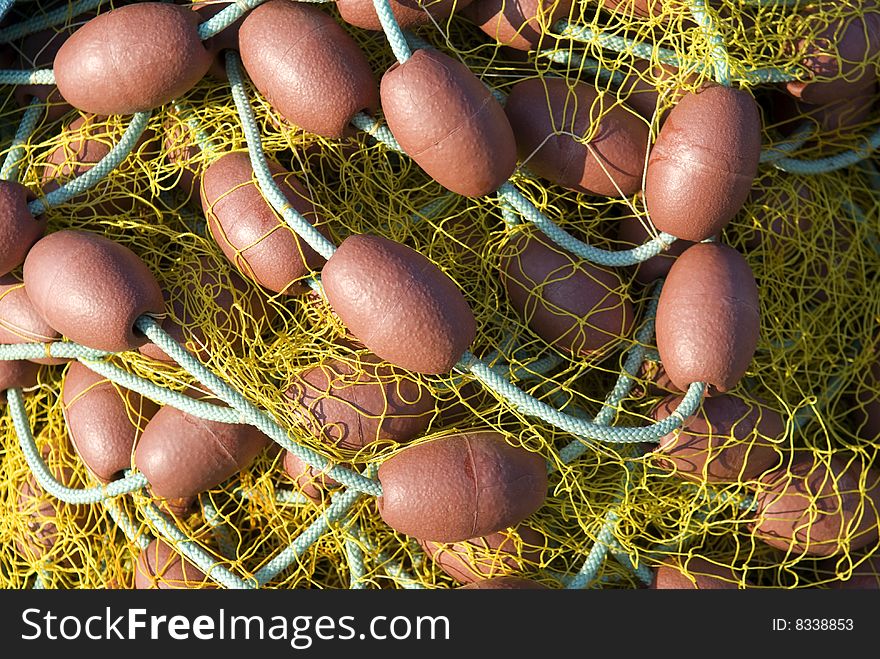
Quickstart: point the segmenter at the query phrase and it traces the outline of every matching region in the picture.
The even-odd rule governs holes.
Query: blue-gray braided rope
[[[526,380],[543,375],[560,365],[563,361],[562,357],[552,354],[536,360],[526,365],[515,366],[506,360],[500,360],[498,364],[491,367],[494,371],[503,377],[508,377]],[[434,382],[433,386],[440,391],[446,391],[458,388],[465,380],[465,376],[458,374],[452,374]],[[497,358],[497,350],[484,357],[484,361],[492,361],[493,357]]]
[[[200,494],[199,499],[201,506],[203,516],[206,523],[211,529],[213,535],[221,554],[227,558],[235,558],[236,554],[236,545],[229,527],[217,508],[207,497]]]
[[[227,424],[240,424],[244,422],[240,413],[231,408],[205,402],[155,384],[149,380],[124,370],[107,361],[79,359],[85,366],[106,378],[112,382],[144,396],[162,405],[173,407],[195,417],[211,421]]]
[[[33,360],[49,357],[65,359],[99,359],[107,356],[111,353],[96,350],[71,342],[52,342],[54,343],[0,344],[0,361]]]
[[[827,157],[811,160],[801,160],[790,158],[782,158],[774,161],[774,166],[779,169],[788,173],[812,175],[833,172],[856,164],[870,157],[880,146],[880,128],[876,128],[870,135],[865,138],[866,143],[864,148],[854,149]]]
[[[265,412],[261,411],[241,394],[208,369],[162,329],[161,325],[154,319],[148,316],[141,316],[136,322],[136,327],[176,362],[187,372],[205,385],[221,400],[241,413],[243,422],[253,425],[285,449],[291,452],[309,465],[327,473],[330,477],[360,492],[381,497],[382,489],[378,481],[366,477],[356,472],[334,464],[322,455],[304,445],[293,442],[286,431],[271,417]]]
[[[201,151],[206,152],[218,151],[219,147],[217,141],[209,135],[204,128],[193,115],[191,107],[182,101],[176,100],[172,102],[172,107],[185,123],[195,137],[196,145]]]
[[[302,492],[294,490],[276,490],[274,496],[275,502],[281,505],[304,506],[308,506],[313,505],[312,500],[305,496]],[[233,490],[233,496],[242,500],[250,501],[255,499],[254,495],[250,492],[239,489]]]
[[[586,26],[572,24],[563,19],[556,22],[552,27],[553,31],[562,37],[586,44],[597,45],[603,48],[617,52],[625,52],[630,53],[642,59],[651,60],[655,55],[660,62],[674,66],[680,66],[679,58],[675,52],[664,48],[655,48],[653,45],[614,35],[610,35],[597,32]]]
[[[600,567],[609,550],[616,560],[636,574],[643,582],[650,583],[653,574],[642,565],[636,567],[630,557],[620,546],[613,534],[619,519],[618,508],[624,497],[635,471],[633,462],[624,462],[625,470],[619,493],[607,513],[593,546],[578,573],[567,581],[567,588],[575,589],[584,588],[596,581]],[[631,391],[637,370],[644,360],[647,342],[651,340],[654,332],[657,307],[663,284],[662,280],[655,284],[645,312],[645,321],[636,336],[636,342],[628,352],[623,369],[612,391],[593,421],[599,424],[610,424],[619,404]],[[559,450],[559,460],[565,464],[582,455],[588,447],[587,443],[576,440]]]
[[[674,235],[661,231],[656,237],[633,249],[617,251],[610,251],[594,247],[572,236],[545,216],[508,181],[499,188],[498,193],[504,199],[529,222],[533,224],[554,243],[577,256],[595,264],[614,267],[623,267],[637,264],[657,255],[677,239]]]
[[[392,12],[389,0],[372,0],[373,4],[383,30],[395,56],[400,64],[405,62],[411,57],[411,51],[405,36]]]
[[[629,350],[626,356],[623,369],[616,382],[593,421],[596,425],[610,425],[622,401],[630,393],[640,366],[645,360],[646,346],[651,340],[655,328],[656,312],[663,281],[656,283],[645,309],[645,319],[643,325],[637,333],[634,344]],[[574,440],[559,451],[559,459],[562,464],[567,464],[583,455],[590,446],[589,441],[580,438]]]
[[[362,531],[358,527],[359,535],[357,536],[360,544],[370,554],[373,563],[378,564],[389,578],[404,589],[411,590],[423,590],[427,588],[413,576],[405,568],[400,561],[396,561],[389,557],[386,552],[379,550]],[[421,550],[415,542],[415,552],[421,555]]]
[[[428,220],[433,219],[439,215],[439,213],[452,203],[454,199],[454,193],[448,192],[427,203],[415,213],[411,214],[411,219],[414,223],[423,220]]]
[[[361,548],[353,537],[347,537],[345,543],[346,559],[349,566],[349,589],[366,589],[365,576],[364,554]]]
[[[813,134],[814,130],[811,124],[805,123],[797,128],[788,139],[784,142],[762,149],[759,160],[760,164],[774,163],[789,157],[791,153],[801,148]]]
[[[362,493],[354,489],[349,489],[333,495],[330,504],[309,527],[305,530],[287,547],[282,550],[254,574],[258,585],[265,585],[279,574],[290,567],[309,547],[329,529],[331,524],[343,518]]]
[[[630,571],[646,585],[653,582],[653,572],[642,563],[636,564],[620,544],[614,533],[620,518],[619,509],[637,471],[641,468],[642,464],[629,461],[624,463],[625,471],[617,494],[605,516],[592,548],[578,573],[566,579],[566,588],[577,589],[585,588],[596,582],[598,578],[598,572],[607,554],[611,553],[618,562]]]
[[[552,28],[559,36],[583,43],[623,53],[630,53],[641,59],[652,61],[655,57],[661,63],[677,67],[682,65],[676,52],[663,48],[656,48],[654,45],[614,35],[604,34],[593,30],[586,26],[572,24],[564,20],[560,20]],[[802,76],[798,70],[773,67],[764,68],[745,68],[739,73],[732,76],[733,82],[742,79],[748,82],[762,84],[798,80]],[[697,69],[704,70],[702,65]]]
[[[241,72],[239,55],[233,51],[227,51],[225,60],[227,73],[232,91],[233,98],[245,136],[252,166],[261,191],[267,200],[291,228],[317,252],[328,260],[336,250],[336,246],[326,238],[295,209],[290,204],[273,179],[265,157],[259,132],[249,101],[245,92]]]
[[[55,85],[55,77],[52,69],[39,69],[37,70],[0,70],[0,84],[7,85]]]
[[[405,38],[410,50],[429,49],[433,48],[432,44],[431,44],[420,36],[407,30],[401,30],[401,31]]]
[[[741,511],[745,513],[755,512],[757,509],[757,499],[754,495],[750,493],[744,496],[740,495],[734,495],[729,492],[721,490],[716,490],[709,482],[703,482],[699,484],[693,483],[682,483],[682,489],[687,492],[691,492],[705,501],[705,505],[721,505],[725,506],[734,505]]]
[[[47,13],[33,17],[10,26],[0,29],[0,43],[7,43],[40,31],[44,29],[53,27],[66,22],[71,18],[92,10],[107,0],[80,0],[71,4],[65,4]]]
[[[15,0],[0,0],[0,20],[2,20],[15,3]]]
[[[609,550],[617,561],[629,570],[645,585],[650,585],[654,579],[654,572],[642,562],[634,563],[631,557],[624,549],[616,537],[611,537]]]
[[[605,515],[603,523],[592,547],[580,570],[572,577],[568,581],[566,588],[571,589],[583,589],[595,581],[599,570],[609,550],[613,537],[613,531],[619,519],[616,504],[620,502],[615,501]]]
[[[71,4],[65,5],[43,15],[37,16],[0,30],[0,43],[6,43],[37,32],[44,29],[53,27],[66,22],[71,18],[90,11],[107,0],[80,0]],[[225,29],[249,11],[267,0],[236,0],[226,8],[214,16],[200,24],[198,30],[200,39],[207,40]],[[331,0],[297,0],[318,3]]]
[[[612,427],[603,425],[562,412],[537,399],[515,386],[499,375],[490,367],[468,351],[456,365],[456,369],[470,372],[487,387],[524,415],[536,417],[567,432],[593,440],[611,443],[623,443],[656,442],[662,437],[676,429],[698,408],[704,394],[706,385],[698,382],[691,384],[682,400],[670,416],[663,420],[647,426],[633,427]]]
[[[405,153],[388,127],[383,125],[377,120],[364,113],[358,113],[353,118],[351,122],[356,128],[365,132],[391,149],[400,153]]]
[[[108,499],[101,502],[114,523],[123,533],[130,542],[136,545],[142,550],[146,548],[153,539],[152,535],[147,532],[142,532],[134,522],[125,510],[120,507],[117,500],[113,499]]]
[[[120,140],[102,159],[87,171],[49,193],[42,199],[36,199],[28,204],[28,208],[33,215],[37,216],[50,208],[58,206],[83,193],[95,186],[117,167],[129,155],[144,132],[151,115],[150,111],[135,113]]]
[[[218,562],[214,557],[197,542],[191,539],[172,522],[155,504],[147,503],[142,510],[145,517],[153,524],[159,535],[177,551],[195,565],[211,580],[227,589],[254,589],[258,587],[254,579],[243,579]]]
[[[562,364],[564,360],[561,356],[555,354],[551,354],[531,362],[527,365],[523,365],[512,367],[508,364],[508,371],[511,377],[526,380],[541,377],[551,370]]]
[[[214,16],[201,23],[198,28],[199,39],[206,40],[221,32],[244,15],[246,13],[267,0],[236,0]]]
[[[714,79],[721,85],[730,87],[731,81],[728,61],[729,56],[726,46],[715,22],[707,8],[705,0],[689,0],[689,6],[691,14],[695,21],[700,27],[705,37],[710,44],[712,49]]]
[[[625,80],[625,76],[618,71],[612,71],[602,67],[599,61],[593,58],[589,57],[578,51],[568,50],[558,50],[549,49],[538,51],[538,55],[557,63],[563,64],[577,68],[579,72],[584,72],[592,75],[596,75],[598,79],[610,83],[615,86],[621,86]]]
[[[147,485],[147,479],[143,474],[134,473],[103,486],[80,489],[67,487],[56,479],[42,458],[34,440],[24,405],[24,401],[20,389],[13,388],[6,391],[9,409],[20,446],[29,467],[39,485],[52,496],[66,503],[77,505],[98,503],[107,499],[139,490]]]
[[[12,361],[47,357],[76,358],[87,367],[114,383],[131,390],[159,403],[173,407],[194,416],[207,420],[230,424],[243,423],[241,414],[231,408],[207,403],[160,386],[147,379],[124,370],[109,362],[100,360],[101,353],[71,342],[56,342],[48,344],[37,343],[21,344],[0,344],[0,361]]]
[[[516,211],[510,202],[506,199],[504,195],[500,194],[498,196],[502,219],[507,225],[513,227],[521,223],[521,217]]]

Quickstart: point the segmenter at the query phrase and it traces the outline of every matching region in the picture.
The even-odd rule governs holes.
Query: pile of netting
[[[508,584],[559,588],[814,588],[880,585],[878,542],[880,419],[880,172],[874,151],[880,144],[877,68],[880,63],[880,11],[871,1],[705,0],[509,0],[300,3],[289,0],[181,4],[208,50],[212,64],[152,107],[124,110],[132,88],[149,95],[158,83],[129,62],[152,37],[142,23],[126,36],[133,57],[118,57],[126,90],[70,83],[113,78],[82,37],[79,60],[62,46],[99,19],[144,2],[6,2],[0,34],[0,134],[4,212],[26,207],[31,223],[0,229],[0,390],[0,585],[6,588],[258,587],[281,588],[453,588],[507,576]],[[666,273],[680,253],[734,249],[755,277],[759,333],[743,374],[724,386],[668,377],[654,331]],[[664,125],[683,129],[676,105],[706,89],[733,89],[755,99],[761,128],[758,172],[744,184],[722,165],[706,175],[697,156],[727,148],[731,129],[715,111],[691,117],[693,134],[709,139],[686,170],[694,179],[723,181],[722,190],[680,188],[699,209],[708,197],[749,190],[722,225],[685,243],[652,210],[649,157]],[[511,156],[493,154],[487,167],[473,167],[451,149],[432,154],[431,119],[484,93],[474,120],[492,103],[507,110],[517,136],[516,167],[476,194],[469,185]],[[130,350],[102,344],[116,318],[76,286],[104,276],[95,235],[130,250],[156,278],[165,305],[129,321]],[[428,52],[461,64],[481,83],[451,99],[413,99],[417,112],[389,112],[383,73]],[[332,29],[347,34],[341,57],[363,57],[373,75],[361,105],[340,109],[340,97],[363,82],[338,75],[322,52],[291,74],[279,73],[296,46]],[[539,102],[525,117],[538,123],[552,84],[563,84],[562,107],[549,133],[523,148],[513,109],[518,84],[537,83]],[[401,297],[451,286],[459,297],[422,309],[383,308],[373,281],[401,270]],[[627,177],[615,175],[615,137],[601,132],[608,116],[631,129],[638,159]],[[265,48],[248,44],[292,6],[322,27],[264,34]],[[432,335],[438,317],[459,344],[450,365],[418,367],[445,338]],[[684,335],[723,323],[704,299],[679,324]],[[437,510],[472,517],[477,534],[447,530]],[[80,309],[71,325],[37,313],[48,306]],[[733,359],[717,344],[691,358],[697,365]],[[204,57],[179,39],[181,69]],[[290,117],[299,95],[316,97],[302,120]],[[593,171],[582,176],[573,151],[586,145]],[[340,112],[354,118],[343,129],[319,130]],[[388,257],[352,265],[356,248]],[[685,277],[696,288],[715,275],[699,269]],[[40,225],[18,258],[15,240]],[[386,239],[350,246],[361,234]],[[571,159],[550,172],[552,157]],[[68,238],[53,252],[47,240]]]

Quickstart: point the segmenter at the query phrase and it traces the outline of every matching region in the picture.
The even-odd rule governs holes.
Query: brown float
[[[421,547],[441,570],[461,583],[465,584],[506,575],[511,572],[521,572],[530,565],[534,566],[540,562],[542,549],[548,544],[543,534],[526,525],[518,525],[515,529],[496,532],[486,536],[449,544],[427,541],[418,541]]]
[[[702,241],[720,232],[740,210],[747,198],[757,172],[761,146],[761,121],[754,99],[748,91],[708,84],[697,92],[685,94],[669,114],[650,153],[645,180],[645,199],[650,218],[657,229],[690,241]]]
[[[24,265],[25,288],[34,306],[52,328],[73,341],[95,349],[116,352],[132,349],[146,343],[147,338],[135,330],[134,323],[140,316],[148,314],[161,316],[164,312],[164,303],[160,287],[146,264],[128,248],[101,236],[74,230],[63,230],[51,234],[40,240],[30,251]]]
[[[41,343],[50,343],[60,340],[60,334],[50,326],[38,311],[29,297],[23,282],[12,275],[0,276],[0,344]],[[47,358],[29,360],[41,364],[57,364],[66,363],[67,359]]]
[[[395,530],[420,540],[455,542],[490,534],[519,523],[538,509],[545,499],[547,486],[546,463],[540,455],[509,445],[501,434],[490,431],[474,431],[444,437],[405,449],[382,463],[377,474],[383,488],[383,496],[377,500],[379,512],[385,522]]]
[[[460,587],[457,589],[500,589],[504,590],[523,589],[547,589],[548,587],[538,582],[526,578],[510,576],[504,576],[474,582]]]
[[[846,551],[854,551],[876,542],[878,537],[878,511],[880,507],[880,473],[868,470],[864,473],[865,481],[862,488],[862,468],[856,463],[849,464],[839,457],[832,457],[828,463],[811,454],[796,455],[789,467],[769,473],[761,479],[763,486],[756,494],[757,511],[752,526],[755,537],[791,556],[831,556]]]
[[[122,471],[131,467],[133,447],[147,423],[160,408],[157,404],[137,393],[115,384],[78,362],[73,362],[64,377],[61,395],[67,431],[73,445],[80,457],[89,469],[101,482],[108,483],[118,478]]]
[[[503,249],[500,275],[512,306],[533,331],[550,344],[577,356],[590,357],[602,357],[624,337],[630,333],[634,320],[634,311],[618,273],[573,257],[537,232],[519,234],[511,238]]]
[[[404,64],[394,64],[383,76],[380,89],[383,110],[390,130],[404,151],[430,176],[442,186],[463,196],[478,197],[493,192],[511,176],[516,164],[516,145],[511,127],[501,106],[479,79],[462,63],[436,50],[419,49]]]
[[[216,588],[215,584],[207,578],[205,574],[187,559],[182,556],[161,539],[153,539],[150,544],[139,553],[135,569],[135,589],[187,589]]]
[[[688,248],[695,243],[680,239],[673,242],[669,247],[658,254],[632,267],[634,280],[643,285],[649,285],[658,279],[666,277],[676,259]],[[648,220],[632,215],[620,219],[617,238],[619,242],[623,244],[623,249],[632,249],[640,246],[656,235],[658,231],[649,232],[644,223]]]
[[[207,167],[202,177],[201,188],[202,207],[212,235],[229,261],[245,276],[271,291],[293,295],[302,293],[309,289],[300,281],[312,271],[320,268],[325,260],[296,234],[276,212],[262,194],[246,152],[230,152],[222,156]],[[269,168],[274,180],[291,206],[301,213],[306,220],[313,224],[319,223],[320,219],[306,189],[292,174],[276,163],[269,162]]]
[[[447,18],[454,12],[461,10],[471,4],[471,0],[388,0],[391,10],[399,26],[403,29],[407,29],[436,21],[440,22]],[[351,25],[364,29],[379,31],[383,29],[372,0],[337,0],[336,5],[342,19]]]
[[[283,118],[304,130],[330,138],[338,138],[354,132],[349,123],[358,112],[374,110],[379,104],[375,78],[364,54],[353,40],[331,16],[312,6],[290,0],[271,0],[249,12],[239,30],[239,47],[243,65],[257,89]]]
[[[654,590],[679,589],[689,590],[694,589],[708,590],[721,589],[738,589],[739,579],[730,567],[718,565],[700,557],[690,557],[683,566],[677,559],[669,559],[655,570],[655,578],[649,588]]]
[[[243,353],[247,343],[255,338],[254,334],[274,317],[274,308],[263,299],[262,295],[251,287],[234,271],[222,272],[213,259],[201,255],[194,263],[188,263],[180,267],[180,276],[175,279],[183,285],[181,290],[166,291],[164,295],[169,313],[161,322],[161,326],[173,339],[205,361],[210,359],[209,341],[205,332],[195,321],[206,312],[211,314],[213,328],[237,355]],[[141,353],[153,359],[168,363],[174,362],[163,350],[153,343],[148,343],[138,348]],[[197,295],[199,290],[203,296],[210,298],[210,302],[201,304]],[[256,321],[257,327],[246,320],[241,322],[242,314]],[[227,286],[239,293],[235,297]]]
[[[345,239],[323,269],[322,281],[327,299],[334,311],[353,334],[375,355],[402,368],[421,373],[440,374],[449,372],[472,343],[476,332],[476,324],[473,313],[455,283],[424,256],[409,247],[383,237],[367,235],[352,235]]]
[[[358,450],[369,444],[381,441],[399,443],[407,442],[426,429],[434,414],[436,403],[428,388],[399,369],[379,364],[380,360],[370,355],[362,355],[355,361],[328,360],[299,374],[285,394],[296,414],[314,433],[328,443],[344,449]]]
[[[549,77],[544,79],[531,79],[516,83],[504,108],[515,134],[519,158],[534,173],[570,190],[611,197],[629,196],[640,190],[649,140],[647,123],[621,105],[614,105],[600,99],[597,89],[590,84]]]
[[[528,51],[540,45],[551,47],[552,37],[544,37],[542,43],[542,33],[551,27],[559,18],[567,18],[574,0],[475,0],[462,14],[475,23],[482,31],[502,45],[519,50]]]
[[[750,364],[756,348],[759,334],[759,310],[757,286],[751,269],[745,260],[736,250],[718,243],[701,243],[688,248],[672,266],[660,295],[656,318],[656,339],[661,361],[670,380],[683,392],[693,382],[704,382],[723,393],[736,386]]]
[[[44,233],[47,221],[42,215],[36,218],[29,211],[28,202],[33,196],[26,187],[12,181],[0,181],[0,276],[5,275],[23,263],[28,251]]]
[[[142,2],[111,10],[92,19],[67,39],[58,51],[53,66],[58,89],[65,100],[81,111],[104,115],[127,114],[150,110],[181,96],[195,85],[208,71],[212,58],[201,42],[197,29],[199,21],[197,14],[184,7],[159,2]]]
[[[677,475],[691,480],[713,482],[740,482],[754,480],[770,469],[779,466],[780,456],[773,442],[781,438],[786,430],[780,414],[756,401],[748,401],[732,394],[703,399],[699,410],[685,421],[681,428],[661,438],[654,453],[657,457],[654,463],[663,468],[677,471]],[[660,421],[670,416],[681,403],[683,396],[669,396],[658,404],[651,414],[655,421]]]
[[[146,477],[155,496],[169,499],[189,498],[213,487],[247,467],[271,440],[253,426],[245,424],[226,424],[197,418],[175,408],[166,406],[159,410],[148,423],[135,450],[135,465]]]

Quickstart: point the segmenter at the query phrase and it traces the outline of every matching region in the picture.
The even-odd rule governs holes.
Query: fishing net
[[[458,12],[406,31],[410,44],[435,48],[462,62],[502,98],[522,79],[558,77],[597,88],[596,118],[619,106],[641,117],[654,141],[664,116],[682,95],[714,80],[753,92],[762,113],[762,163],[747,203],[718,238],[745,256],[759,286],[760,340],[746,375],[729,395],[760,402],[783,419],[784,433],[758,439],[771,446],[779,470],[808,455],[817,469],[833,464],[850,465],[861,478],[827,484],[839,499],[854,494],[859,504],[832,557],[776,548],[755,534],[756,479],[717,484],[670,468],[652,451],[657,441],[612,443],[579,436],[516,405],[464,368],[442,376],[422,375],[385,364],[378,377],[392,393],[429,399],[422,430],[407,444],[384,440],[356,447],[328,441],[284,394],[311,368],[336,363],[334,377],[377,377],[376,365],[327,304],[317,284],[300,295],[274,294],[235,270],[207,227],[195,180],[223,153],[249,149],[229,80],[208,76],[177,100],[152,112],[132,152],[89,189],[52,204],[47,194],[90,168],[121,140],[133,117],[47,113],[40,103],[25,111],[15,97],[18,84],[3,85],[0,116],[5,178],[17,178],[43,203],[48,232],[69,228],[98,233],[130,248],[148,265],[166,293],[168,317],[184,326],[180,341],[207,368],[275,421],[293,441],[370,478],[381,463],[412,446],[458,431],[492,430],[548,461],[549,483],[545,503],[520,526],[503,531],[500,538],[423,545],[384,524],[373,497],[339,485],[316,497],[283,469],[284,453],[273,444],[237,475],[202,493],[186,512],[170,509],[146,488],[84,504],[66,503],[37,484],[13,420],[14,396],[0,408],[0,584],[6,588],[133,588],[138,555],[153,537],[163,538],[209,574],[189,586],[300,588],[450,588],[477,577],[524,575],[550,587],[635,588],[650,584],[654,567],[672,561],[694,577],[710,563],[738,587],[805,588],[839,585],[854,574],[876,576],[876,533],[868,544],[852,542],[880,504],[872,476],[880,441],[870,422],[879,396],[877,328],[880,318],[877,138],[880,125],[873,86],[863,109],[847,107],[835,119],[796,102],[781,88],[811,75],[803,63],[817,43],[834,63],[827,80],[875,76],[879,48],[848,64],[836,49],[843,24],[880,15],[869,2],[610,0],[543,12],[532,26],[541,37],[528,51],[502,46]],[[267,159],[283,166],[309,191],[326,236],[335,246],[354,233],[386,236],[423,254],[458,285],[476,317],[477,335],[469,351],[526,395],[565,414],[624,429],[656,423],[652,412],[672,390],[664,380],[651,329],[658,288],[638,281],[634,266],[607,267],[620,281],[611,291],[634,315],[598,352],[574,356],[538,336],[508,300],[501,270],[518,238],[543,234],[501,194],[469,199],[445,190],[387,139],[380,111],[372,129],[330,140],[286,123],[244,75],[243,85]],[[646,242],[660,233],[648,222],[641,194],[604,197],[567,190],[531,173],[526,158],[509,181],[529,206],[582,243],[614,253],[637,246],[617,235],[621,221],[637,222]],[[21,392],[24,416],[50,472],[69,489],[100,486],[76,454],[68,433],[60,390],[69,365],[41,365],[36,384]],[[17,23],[58,32],[83,23],[83,11],[105,12],[122,3],[16,3],[1,30],[10,69],[52,68],[23,57]],[[108,363],[170,392],[209,391],[187,368],[131,350],[105,358]],[[349,26],[332,3],[321,6],[357,41],[378,77],[396,61],[384,34]],[[608,398],[635,353],[638,361],[623,396]],[[821,517],[823,500],[808,494],[803,506]],[[17,139],[24,112],[36,118],[32,129]],[[97,157],[81,148],[86,139],[105,145]],[[441,568],[465,556],[456,579]],[[715,445],[737,445],[743,439],[732,434]],[[567,252],[544,236],[550,250]],[[382,420],[382,407],[365,416]],[[871,21],[858,28],[870,37]]]

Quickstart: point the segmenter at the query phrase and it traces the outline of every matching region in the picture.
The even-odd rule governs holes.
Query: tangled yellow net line
[[[645,587],[644,572],[671,560],[692,576],[708,572],[738,587],[803,588],[836,586],[867,576],[880,584],[877,542],[851,551],[856,525],[841,531],[840,550],[830,558],[780,550],[754,535],[753,482],[709,483],[664,466],[660,456],[593,441],[573,461],[559,459],[573,435],[513,407],[469,376],[424,376],[385,364],[378,377],[396,397],[428,400],[417,437],[405,445],[384,439],[357,448],[329,442],[283,395],[311,368],[329,364],[334,378],[376,377],[377,369],[318,293],[276,295],[237,273],[207,229],[197,192],[183,184],[224,153],[248,149],[228,82],[208,76],[175,102],[153,112],[141,141],[126,159],[92,189],[45,211],[49,232],[69,228],[99,233],[133,250],[159,279],[171,318],[184,324],[184,341],[206,366],[322,456],[362,471],[406,449],[458,430],[489,429],[546,459],[551,467],[546,501],[528,520],[493,539],[426,548],[385,525],[371,498],[363,499],[264,586],[274,588],[451,588],[480,577],[517,574],[556,588],[570,585],[596,545],[604,543],[619,560],[605,559],[585,587]],[[598,89],[601,114],[622,103],[634,115],[640,89],[656,87],[658,101],[642,118],[655,140],[663,116],[685,91],[694,91],[720,73],[755,95],[762,113],[762,164],[748,201],[719,238],[745,256],[758,284],[761,322],[758,348],[745,377],[730,395],[764,402],[785,424],[782,436],[763,437],[784,470],[795,455],[867,468],[877,465],[880,435],[871,421],[880,397],[878,327],[880,320],[880,171],[869,141],[880,125],[875,83],[863,108],[844,107],[842,119],[811,113],[783,93],[784,80],[805,79],[804,57],[834,23],[880,12],[869,2],[681,2],[670,0],[573,2],[569,10],[540,14],[540,42],[528,51],[505,48],[457,12],[411,30],[419,39],[462,62],[488,86],[505,95],[520,80],[553,76],[589,83]],[[332,141],[289,125],[246,79],[245,84],[267,158],[284,166],[306,187],[334,245],[353,233],[372,233],[404,243],[428,258],[459,285],[477,320],[472,353],[504,368],[511,382],[537,399],[568,413],[594,418],[616,381],[653,294],[631,268],[617,268],[622,299],[634,309],[635,323],[593,358],[574,357],[539,338],[508,302],[500,269],[518,235],[538,235],[535,226],[502,221],[503,206],[495,197],[467,198],[446,191],[408,158],[362,132]],[[64,504],[42,490],[32,475],[6,407],[0,421],[0,587],[131,588],[143,539],[164,535],[147,509],[155,502],[145,490],[94,505]],[[185,535],[209,553],[213,561],[247,581],[320,518],[329,501],[284,471],[283,452],[268,448],[236,476],[199,495],[196,505],[171,517]],[[635,221],[644,229],[637,245],[659,233],[647,223],[641,194],[605,198],[564,189],[530,173],[527,161],[511,180],[527,200],[556,225],[596,248],[619,251],[636,245],[617,234],[621,221]],[[97,162],[84,157],[84,140],[115,146],[130,119],[84,115],[74,110],[57,117],[44,114],[22,148],[20,181],[38,196]],[[60,392],[69,365],[42,365],[36,385],[23,391],[27,418],[50,469],[68,488],[98,485],[71,445]],[[632,391],[615,409],[615,427],[652,424],[652,412],[667,395],[652,341]],[[111,358],[118,367],[176,392],[204,388],[180,367],[132,351]],[[383,34],[348,26],[332,3],[324,7],[355,38],[378,76],[396,61]],[[6,158],[23,111],[10,84],[0,88],[0,126]],[[861,154],[855,165],[812,173],[794,173],[785,160],[814,161],[852,152]],[[855,518],[877,516],[877,485],[866,476],[854,486],[863,505]],[[854,79],[880,64],[880,47],[841,75]],[[23,69],[39,68],[14,39],[5,45]],[[50,29],[61,31],[84,20],[73,14]],[[694,6],[711,17],[711,32],[695,18]],[[216,587],[210,577],[181,585]],[[603,535],[610,512],[616,517],[611,536]],[[53,8],[26,6],[41,16]],[[364,414],[378,423],[382,409]]]

